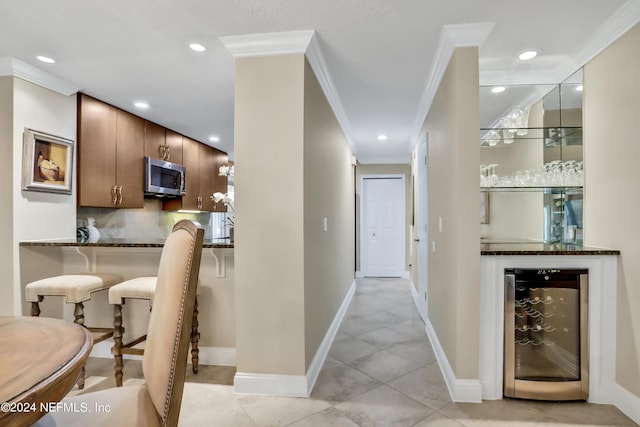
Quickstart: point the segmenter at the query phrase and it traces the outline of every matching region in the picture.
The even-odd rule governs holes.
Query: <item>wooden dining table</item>
[[[77,324],[57,319],[41,317],[0,317],[0,426],[7,427],[29,426],[51,410],[60,410],[58,402],[72,389],[76,382],[92,347],[92,340],[89,331]]]

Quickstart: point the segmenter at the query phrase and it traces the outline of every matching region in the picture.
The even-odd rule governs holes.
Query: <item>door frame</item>
[[[406,195],[406,174],[398,173],[390,174],[366,174],[360,175],[359,184],[360,195],[359,206],[359,225],[358,230],[359,234],[357,243],[359,247],[359,268],[356,272],[356,278],[361,278],[365,277],[365,272],[363,268],[366,252],[363,237],[366,234],[364,229],[365,211],[366,201],[364,191],[364,185],[365,179],[400,179],[404,190],[402,194],[403,203],[402,208],[403,213],[402,218],[403,242],[402,248],[403,256],[403,269],[400,277],[405,278],[409,278],[409,272],[405,270],[407,261],[406,254],[407,233],[406,224],[406,206],[407,202]]]
[[[420,143],[416,154],[418,158],[416,164],[417,168],[416,205],[417,203],[416,228],[416,235],[418,243],[416,262],[417,272],[416,276],[417,284],[417,297],[416,302],[419,313],[426,323],[428,316],[428,293],[429,259],[428,240],[429,242],[428,215],[429,211],[428,206],[428,171],[429,167],[428,156],[428,135],[425,136]]]

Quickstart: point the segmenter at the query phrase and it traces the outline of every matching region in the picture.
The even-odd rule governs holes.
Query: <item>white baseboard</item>
[[[449,363],[444,351],[428,318],[425,321],[427,334],[434,350],[438,362],[453,402],[461,402],[482,403],[482,388],[479,380],[465,380],[457,379]]]
[[[402,275],[401,277],[405,279],[410,279],[410,273],[409,271],[405,271]]]
[[[355,278],[357,279],[364,278],[364,276],[362,272],[360,271],[356,271],[355,274]]]
[[[410,284],[410,288],[414,303],[418,312],[422,319],[425,323],[426,325],[427,321],[426,315],[420,308],[419,297],[415,286],[413,282],[411,280]]]
[[[613,385],[613,401],[612,403],[621,411],[635,422],[635,423],[640,425],[640,398],[618,384]]]
[[[331,346],[356,289],[356,284],[354,280],[347,292],[315,355],[305,375],[286,375],[237,372],[234,378],[234,394],[248,394],[271,395],[294,397],[306,397],[310,395]]]
[[[236,348],[231,348],[213,347],[199,346],[199,363],[204,365],[235,366],[236,364]],[[89,357],[112,358],[111,349],[114,344],[113,339],[108,339],[94,345]],[[138,360],[142,360],[142,356],[134,355],[123,355],[124,359]],[[191,362],[191,357],[189,356],[188,361]]]

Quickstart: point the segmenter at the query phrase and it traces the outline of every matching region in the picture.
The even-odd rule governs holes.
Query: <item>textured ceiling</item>
[[[233,60],[218,38],[222,36],[300,30],[315,30],[331,78],[343,108],[355,154],[364,162],[408,161],[416,124],[422,119],[419,105],[432,69],[443,25],[494,22],[495,26],[480,51],[480,83],[558,83],[582,64],[576,62],[590,45],[612,36],[610,27],[624,15],[629,23],[629,10],[637,15],[639,0],[449,0],[239,0],[231,1],[179,0],[0,0],[0,58],[13,58],[36,67],[65,80],[86,93],[208,144],[209,135],[220,135],[220,142],[211,144],[229,152],[233,152]],[[517,54],[527,48],[538,48],[542,54],[526,64],[516,59]],[[186,46],[195,40],[208,48],[204,53],[194,53]],[[150,109],[137,111],[132,103],[140,99],[149,101]],[[45,55],[57,59],[55,64],[47,65],[36,60],[35,55]],[[386,133],[390,138],[383,143],[375,139],[379,133]]]

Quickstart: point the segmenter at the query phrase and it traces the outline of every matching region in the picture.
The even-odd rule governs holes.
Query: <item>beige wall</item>
[[[236,332],[237,366],[239,372],[296,375],[304,375],[353,279],[353,255],[354,239],[351,153],[335,118],[303,54],[237,58],[235,88],[235,218],[238,225],[235,236],[236,290]],[[322,232],[322,220],[327,217],[328,231]]]
[[[615,248],[621,250],[618,267],[616,374],[616,381],[635,395],[640,397],[640,264],[640,246],[637,233],[640,204],[638,194],[640,147],[638,140],[640,133],[640,100],[640,55],[640,25],[636,25],[618,40],[584,67],[584,134],[585,190],[584,221],[585,245]]]
[[[393,174],[405,176],[405,267],[405,271],[410,271],[411,258],[410,253],[410,234],[412,213],[411,194],[411,166],[408,164],[362,164],[358,163],[356,167],[356,181],[355,185],[356,199],[355,211],[356,229],[356,270],[360,271],[360,225],[361,181],[361,175],[378,174]]]
[[[305,57],[301,54],[236,59],[235,65],[235,201],[235,221],[237,225],[235,235],[236,291],[236,331],[237,367],[239,372],[305,375],[304,268],[304,170],[303,121],[304,73]]]
[[[22,166],[23,132],[26,127],[70,139],[75,141],[76,125],[76,95],[65,96],[18,78],[3,76],[0,84],[1,98],[0,112],[2,116],[2,144],[0,149],[6,160],[2,174],[7,174],[2,182],[8,183],[6,195],[10,200],[5,201],[0,217],[6,225],[7,240],[3,237],[1,245],[2,264],[6,263],[7,278],[3,287],[13,288],[0,291],[3,296],[0,306],[0,314],[20,314],[23,297],[20,290],[20,270],[18,242],[31,239],[46,239],[75,238],[75,176],[72,195],[26,191],[22,191]]]
[[[0,271],[5,272],[4,280],[0,287],[0,315],[14,315],[13,301],[14,295],[13,279],[14,275],[13,270],[14,259],[13,242],[13,204],[12,192],[13,184],[13,173],[14,163],[7,160],[0,169],[0,180],[3,197],[0,206],[0,224],[4,224],[0,229]],[[12,159],[14,148],[12,129],[13,113],[13,77],[0,76],[0,159]]]
[[[479,119],[479,101],[478,48],[460,48],[455,50],[441,82],[423,127],[422,134],[428,133],[428,155],[429,159],[428,190],[430,240],[435,242],[436,251],[429,254],[429,299],[428,316],[457,379],[469,379],[478,378],[478,346],[480,263],[480,230],[478,217],[479,207],[479,175],[480,153],[478,137]],[[441,216],[443,225],[442,232],[438,231],[438,221]]]
[[[306,368],[308,368],[343,300],[354,279],[354,170],[351,163],[352,153],[339,124],[309,64],[305,62],[304,125],[304,302]],[[327,231],[323,232],[323,218],[327,218]]]

